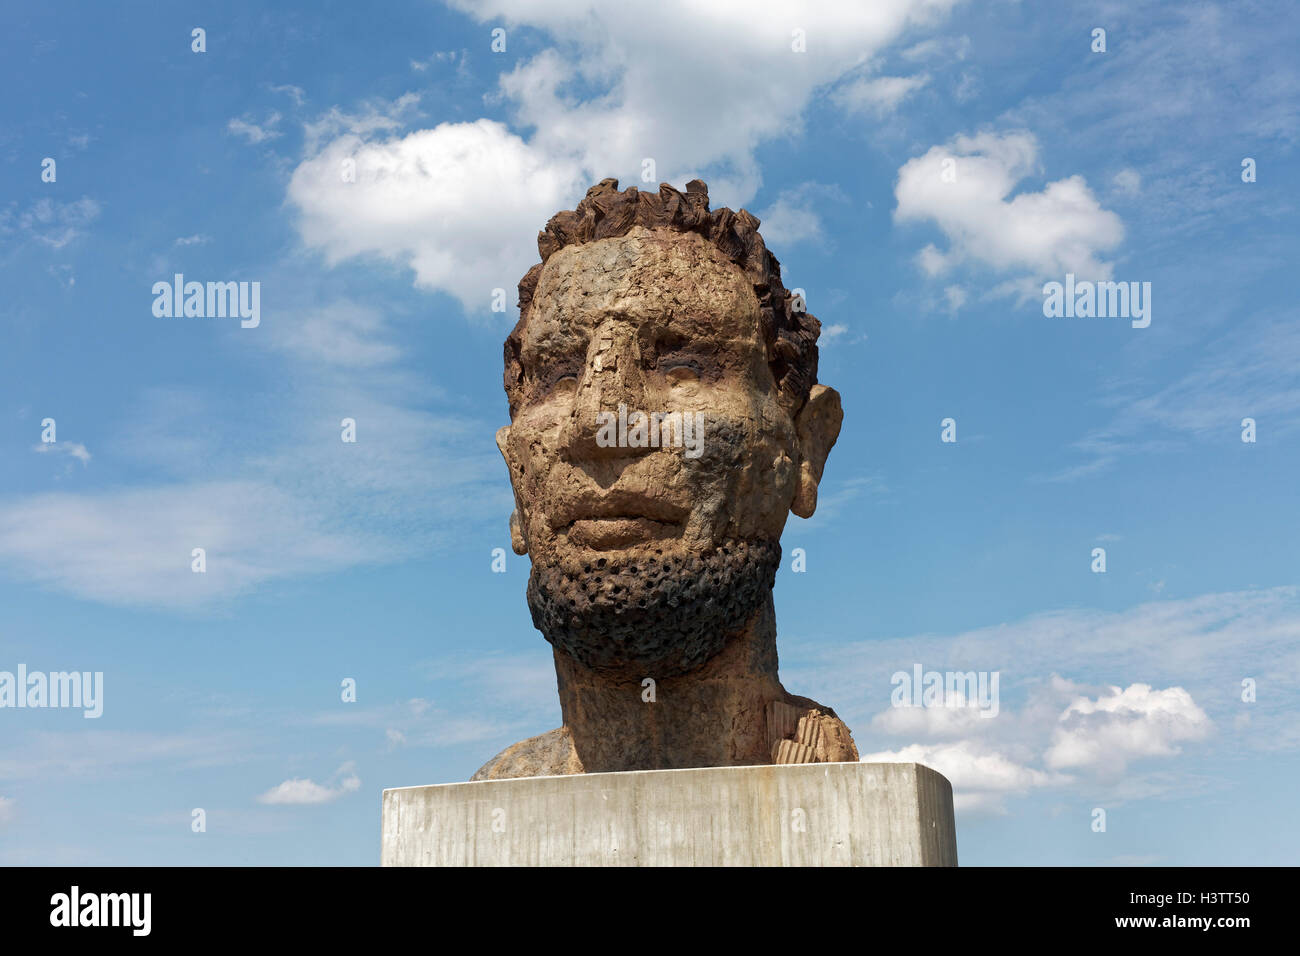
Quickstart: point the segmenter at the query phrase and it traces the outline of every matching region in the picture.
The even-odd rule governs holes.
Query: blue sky
[[[835,707],[872,759],[920,759],[947,774],[957,791],[959,850],[964,864],[1293,864],[1300,741],[1300,315],[1296,295],[1300,27],[1291,4],[955,2],[657,4],[428,2],[67,5],[5,9],[0,194],[0,670],[104,672],[104,716],[87,721],[77,709],[0,709],[0,864],[376,864],[382,788],[463,780],[503,746],[559,724],[549,647],[532,627],[524,600],[526,557],[492,574],[491,549],[509,547],[510,490],[492,435],[507,419],[500,354],[539,227],[606,175],[632,185],[653,158],[656,183],[706,179],[714,206],[746,207],[823,326],[820,380],[841,391],[846,418],[812,520],[789,519],[775,597],[784,684]],[[893,672],[923,668],[1000,672],[1000,713],[890,708]],[[1066,276],[1152,283],[1152,320],[1043,317],[1041,286]],[[261,321],[155,318],[151,287],[179,272],[191,280],[260,282]],[[807,573],[790,572],[791,548],[807,550]],[[357,443],[339,441],[342,418],[357,420]],[[190,572],[193,547],[206,548],[207,573]],[[508,312],[491,312],[493,289],[508,289]],[[192,809],[206,810],[207,832],[191,832]],[[957,442],[939,441],[946,417],[957,421]],[[57,442],[41,442],[44,418],[56,419]],[[1244,417],[1256,419],[1257,441],[1241,441]],[[340,700],[343,679],[356,680],[356,703]]]

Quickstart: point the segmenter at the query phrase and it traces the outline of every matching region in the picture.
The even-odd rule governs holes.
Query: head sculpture
[[[837,393],[816,383],[819,323],[782,284],[779,263],[763,244],[755,216],[709,207],[706,185],[696,180],[683,193],[665,184],[654,195],[607,179],[591,189],[576,210],[557,213],[537,237],[542,260],[520,281],[520,320],[505,342],[505,385],[512,421],[496,435],[515,491],[511,546],[532,560],[527,596],[534,623],[554,648],[565,727],[505,750],[475,777],[856,758],[848,732],[829,709],[786,693],[777,680],[772,590],[787,513],[811,517],[825,460],[838,435],[842,414]]]

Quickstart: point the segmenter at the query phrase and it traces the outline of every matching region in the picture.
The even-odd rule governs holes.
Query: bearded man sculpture
[[[591,189],[576,210],[557,213],[537,239],[542,260],[519,282],[520,320],[505,342],[505,385],[512,422],[498,431],[497,443],[509,468],[516,506],[510,522],[513,549],[532,558],[527,597],[534,624],[552,645],[564,726],[507,748],[476,773],[474,780],[595,772],[858,760],[850,732],[830,708],[787,692],[779,682],[772,592],[787,512],[810,518],[816,506],[818,482],[843,420],[838,393],[816,382],[819,323],[781,283],[779,264],[761,241],[757,219],[745,211],[710,210],[706,185],[696,179],[682,193],[665,183],[655,195],[607,179]]]

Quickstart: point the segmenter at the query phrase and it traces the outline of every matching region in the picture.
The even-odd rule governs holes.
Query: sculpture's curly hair
[[[760,302],[763,334],[780,404],[794,417],[802,409],[817,378],[819,322],[782,286],[779,262],[766,248],[757,228],[761,222],[746,210],[734,212],[728,207],[710,211],[706,184],[698,179],[688,183],[684,194],[668,184],[661,184],[657,194],[638,190],[635,186],[619,192],[617,179],[609,178],[590,188],[575,210],[556,213],[537,236],[542,261],[529,270],[518,285],[520,318],[504,344],[504,383],[513,419],[522,391],[521,341],[540,274],[549,256],[565,246],[624,236],[636,226],[699,233],[748,274]]]

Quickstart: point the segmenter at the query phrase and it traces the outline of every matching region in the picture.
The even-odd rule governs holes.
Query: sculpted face
[[[637,227],[624,236],[564,247],[549,257],[537,283],[521,342],[522,391],[512,423],[496,437],[509,468],[517,505],[511,524],[514,550],[533,559],[528,598],[535,623],[551,642],[590,668],[684,673],[711,657],[768,596],[780,554],[778,542],[788,511],[811,515],[824,459],[839,429],[839,403],[834,391],[818,386],[795,421],[779,402],[761,327],[759,300],[746,273],[698,234]]]

